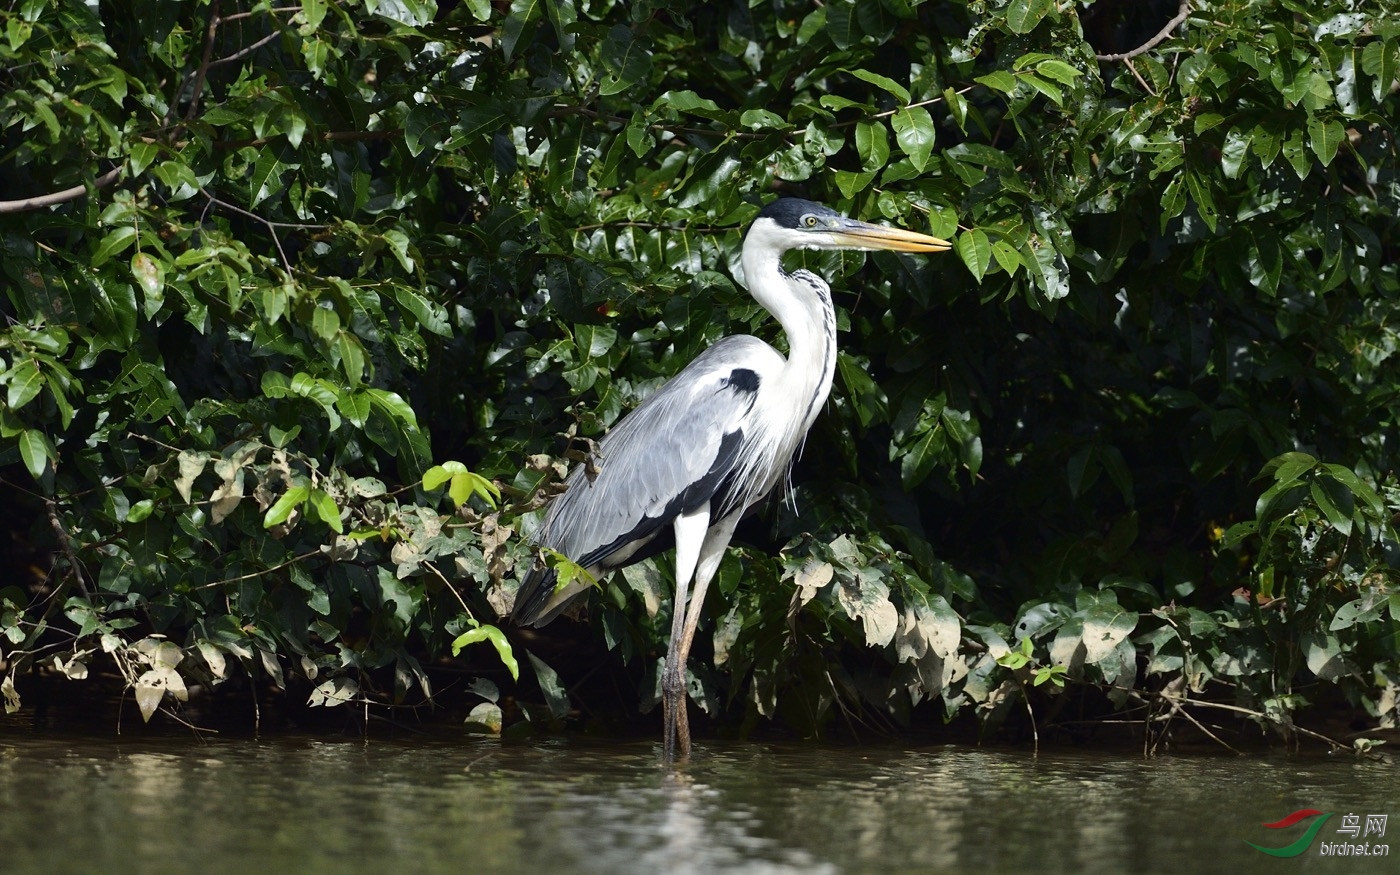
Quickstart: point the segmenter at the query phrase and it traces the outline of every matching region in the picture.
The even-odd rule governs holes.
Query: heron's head
[[[801,248],[836,250],[890,250],[912,252],[937,252],[949,250],[952,244],[942,239],[919,233],[850,219],[820,204],[797,198],[783,197],[765,207],[751,225],[746,238],[746,244],[761,244],[780,250]]]

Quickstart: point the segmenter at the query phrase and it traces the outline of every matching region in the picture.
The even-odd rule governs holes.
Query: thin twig
[[[194,77],[190,105],[185,117],[187,121],[192,120],[197,112],[205,79],[212,60],[214,43],[220,21],[218,13],[220,0],[213,0],[206,35],[206,39],[202,61]],[[179,99],[179,91],[175,98]]]
[[[329,141],[351,141],[389,139],[403,134],[401,129],[390,129],[379,131],[330,131],[320,134],[319,139]],[[272,138],[268,137],[261,137],[241,140],[217,141],[212,145],[217,149],[235,149],[247,147],[258,147],[268,144]]]
[[[322,224],[292,223],[269,220],[217,198],[213,197],[206,191],[202,191],[215,205],[223,207],[258,220],[268,227],[301,230],[321,231],[329,229],[331,225]]]
[[[201,193],[208,199],[209,203],[262,223],[267,227],[280,256],[284,268],[289,276],[294,271],[276,232],[276,227],[290,227],[285,223],[276,223],[259,215],[227,202],[218,199],[206,190],[201,189]]]
[[[91,594],[87,586],[85,576],[70,537],[58,516],[56,508],[57,504],[52,500],[46,500],[47,516],[73,573],[80,591],[85,598],[90,598]]]
[[[174,453],[181,452],[180,448],[163,442],[159,440],[146,435],[128,431],[126,435],[127,437],[143,441],[160,447]]]
[[[1129,70],[1145,91],[1155,97],[1157,93],[1145,80],[1137,71],[1134,64],[1130,60],[1124,62]]]
[[[1193,705],[1240,713],[1254,718],[1267,717],[1263,713],[1238,706],[1202,700],[1185,700],[1163,694],[1163,698],[1173,701],[1188,701]],[[1320,733],[1291,724],[1287,729],[1327,743],[1339,749],[1350,750],[1350,747]]]
[[[222,16],[219,20],[221,24],[245,19],[262,14],[271,14],[294,13],[302,11],[302,6],[286,6],[284,7],[275,7],[263,10],[256,10],[237,13],[226,16]]]
[[[1112,54],[1095,54],[1096,59],[1104,62],[1124,61],[1146,53],[1171,36],[1173,31],[1186,20],[1190,12],[1190,0],[1181,0],[1177,15],[1173,18],[1153,37],[1141,45],[1127,52]]]
[[[473,617],[473,614],[460,594],[446,577],[430,562],[426,562],[422,565],[437,576],[444,585],[454,596],[462,607],[463,611],[467,617]]]
[[[208,67],[213,67],[238,60],[251,54],[282,35],[282,31],[274,30],[273,32],[229,56],[209,62]]]
[[[1179,713],[1199,730],[1235,754],[1240,755],[1239,751],[1224,741],[1208,729],[1187,710],[1183,707],[1183,703],[1190,701],[1183,699],[1179,700],[1167,698],[1172,704],[1173,714]]]
[[[293,557],[281,563],[261,570],[213,582],[196,587],[196,589],[206,589],[239,582],[271,573],[305,560],[320,555],[320,550],[316,549]]]
[[[885,111],[871,115],[868,119],[879,119],[895,115],[901,111],[917,107],[921,107],[937,103],[946,99],[941,95],[932,98],[911,104],[891,110]],[[977,84],[973,84],[957,90],[954,92],[959,95],[964,94],[980,86]],[[835,127],[843,126],[848,123],[838,123]]]
[[[647,130],[669,132],[675,134],[688,134],[713,137],[718,136],[738,139],[761,140],[775,133],[783,133],[786,137],[786,132],[768,132],[725,130],[717,130],[709,128],[682,126],[675,126],[657,123],[647,125]],[[631,121],[628,117],[605,114],[583,106],[558,105],[548,114],[551,119],[568,115],[581,115],[598,121],[625,126]]]
[[[183,719],[176,714],[172,708],[162,706],[157,709],[169,718],[181,724],[195,733],[197,738],[202,733],[219,734],[219,730],[200,727]]]
[[[1037,725],[1032,707],[1024,683],[1017,677],[1017,682],[1020,688],[1021,694],[1029,716],[1032,728],[1033,736],[1033,755],[1038,757],[1039,737]]]
[[[0,201],[0,214],[31,211],[77,199],[88,193],[88,186],[84,184],[48,194],[18,200]],[[94,179],[93,190],[106,187],[117,181],[124,172],[124,168],[119,166]]]

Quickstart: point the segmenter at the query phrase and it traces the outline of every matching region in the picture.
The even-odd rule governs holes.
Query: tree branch
[[[220,207],[248,218],[263,223],[268,229],[269,233],[272,238],[288,276],[290,277],[293,271],[290,261],[287,256],[277,235],[276,228],[285,223],[275,223],[257,214],[217,198],[206,190],[201,189],[201,193],[206,197],[209,204]]]
[[[321,134],[320,139],[327,141],[351,141],[388,139],[403,134],[401,129],[390,129],[378,131],[328,131]],[[260,147],[270,142],[271,137],[263,137],[243,140],[217,141],[212,145],[217,149],[235,149],[247,147]]]
[[[291,13],[302,12],[302,6],[293,6],[275,7],[267,9],[242,12],[220,17],[220,23],[226,23],[246,19],[263,14],[272,14]]]
[[[0,201],[0,214],[22,212],[35,210],[77,199],[85,195],[88,191],[87,185],[80,185],[52,193],[18,200]],[[123,173],[123,168],[119,166],[95,179],[92,188],[99,189],[107,186],[117,181]]]
[[[1171,36],[1172,32],[1185,21],[1190,12],[1190,0],[1181,0],[1177,15],[1172,19],[1153,37],[1141,45],[1127,52],[1114,54],[1095,54],[1096,59],[1104,62],[1124,61],[1145,53],[1151,50]]]
[[[193,119],[198,109],[205,79],[213,57],[214,43],[220,21],[219,14],[219,6],[220,0],[213,0],[207,30],[202,62],[194,77],[190,105],[185,117],[186,121]],[[178,90],[174,98],[179,99]]]
[[[211,61],[206,65],[211,68],[223,64],[235,61],[252,54],[260,48],[276,39],[282,35],[282,31],[274,30],[273,32],[256,41],[250,45],[226,57]]]
[[[57,513],[57,503],[49,499],[45,500],[48,519],[73,574],[79,589],[85,598],[89,598],[90,594],[81,563],[78,558],[71,539],[63,525]]]

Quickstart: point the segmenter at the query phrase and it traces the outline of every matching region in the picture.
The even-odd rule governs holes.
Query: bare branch
[[[871,115],[869,119],[879,119],[895,115],[905,110],[934,104],[945,100],[944,96],[940,95],[923,101],[912,103],[907,106],[881,112]],[[956,90],[956,94],[965,94],[979,86],[975,84]],[[833,127],[844,127],[857,122],[845,122],[834,125]]]
[[[237,13],[220,17],[220,23],[226,23],[245,19],[264,14],[273,14],[294,13],[302,11],[302,6],[287,6],[283,7],[274,7],[269,9],[249,11]]]
[[[204,83],[208,70],[211,64],[215,39],[220,21],[219,14],[219,6],[220,0],[213,0],[207,31],[202,62],[195,74],[191,94],[190,106],[185,117],[187,121],[193,119],[198,110]],[[180,96],[177,91],[176,100]]]
[[[283,33],[279,30],[274,30],[273,32],[229,56],[209,62],[208,67],[212,67],[238,60],[251,54],[260,48],[278,38]]]
[[[1190,12],[1190,0],[1181,0],[1177,15],[1172,19],[1153,37],[1141,45],[1127,52],[1114,54],[1095,54],[1096,59],[1101,61],[1110,62],[1127,60],[1147,52],[1170,37],[1173,31],[1186,20]]]
[[[1163,694],[1163,698],[1173,702],[1188,702],[1193,706],[1210,708],[1238,713],[1255,718],[1268,718],[1262,713],[1238,706],[1202,700],[1188,700]],[[1288,731],[1295,732],[1324,742],[1338,749],[1351,750],[1349,746],[1320,733],[1294,725],[1289,725]]]
[[[1147,82],[1137,70],[1131,60],[1125,60],[1125,64],[1135,78],[1146,92],[1156,98],[1157,92]]]
[[[90,597],[90,592],[87,586],[86,580],[81,563],[78,558],[71,539],[67,531],[64,527],[57,513],[57,503],[52,500],[46,500],[47,515],[62,550],[67,560],[79,589],[84,597]]]
[[[70,188],[44,195],[18,200],[0,201],[0,214],[31,211],[77,199],[85,195],[88,191],[87,185],[78,185]],[[123,173],[123,168],[119,166],[95,179],[92,188],[99,189],[107,186],[117,181]]]
[[[289,227],[284,223],[277,223],[230,203],[218,199],[206,190],[201,189],[201,193],[207,198],[209,204],[220,207],[259,222],[267,227],[277,249],[284,268],[290,277],[293,269],[276,232],[277,227]]]
[[[348,141],[390,139],[403,133],[399,128],[379,131],[328,131],[321,134],[320,139],[327,141]],[[213,144],[215,149],[234,149],[248,147],[260,147],[270,142],[271,138],[263,137],[243,140],[217,141]]]
[[[316,549],[303,553],[276,565],[253,572],[212,582],[198,586],[197,589],[207,589],[240,582],[245,580],[263,576],[322,554],[320,550]]]

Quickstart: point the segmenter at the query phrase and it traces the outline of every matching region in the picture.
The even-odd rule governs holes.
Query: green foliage
[[[0,461],[8,487],[43,509],[32,537],[51,539],[59,572],[47,584],[0,590],[6,707],[19,707],[11,677],[34,661],[76,678],[99,653],[122,670],[145,716],[239,670],[278,685],[306,681],[316,706],[431,695],[425,662],[453,652],[516,675],[515,650],[489,617],[506,612],[541,500],[585,445],[719,335],[777,331],[731,277],[746,223],[776,188],[955,241],[942,258],[828,253],[793,256],[833,281],[844,340],[835,392],[794,475],[795,498],[724,562],[712,610],[715,671],[693,664],[695,701],[820,729],[840,698],[896,718],[929,698],[995,723],[1023,689],[1101,689],[1120,704],[1178,682],[1194,695],[1224,694],[1277,727],[1332,685],[1390,726],[1400,691],[1393,448],[1397,435],[1396,94],[1400,41],[1396,3],[1201,2],[1168,39],[1119,61],[1175,15],[1177,3],[895,2],[393,4],[16,0],[0,13],[0,231],[6,324],[0,330]],[[599,585],[589,622],[645,690],[656,674],[645,658],[668,632],[666,560],[651,560]],[[551,719],[568,713],[567,680],[530,655]],[[478,725],[500,729],[499,689],[481,686]]]

